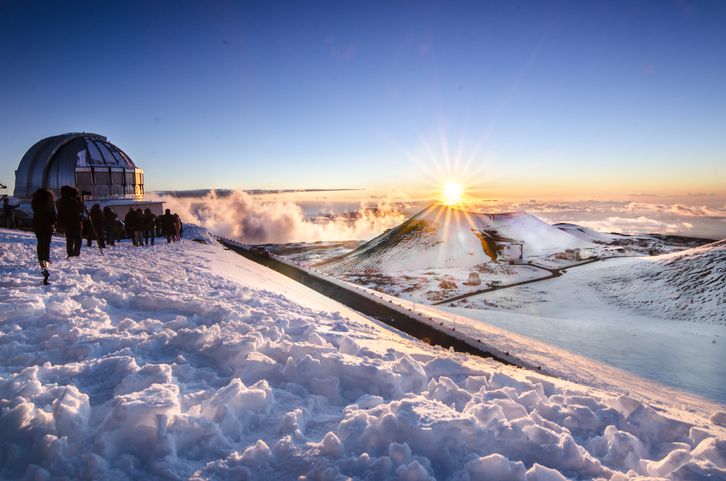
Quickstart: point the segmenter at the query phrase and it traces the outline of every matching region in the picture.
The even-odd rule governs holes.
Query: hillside
[[[554,226],[565,232],[566,232],[579,238],[591,242],[596,242],[608,244],[612,242],[618,235],[616,234],[605,234],[586,227],[570,223],[556,223]]]
[[[670,254],[645,258],[610,269],[593,287],[612,303],[667,318],[714,324],[726,325],[726,239],[702,246]]]
[[[33,235],[0,229],[0,479],[223,480],[350,479],[563,481],[567,479],[719,479],[726,473],[723,453],[725,413],[717,412],[707,418],[674,418],[679,409],[659,405],[657,410],[636,399],[433,347],[404,336],[267,269],[226,250],[189,226],[184,233],[201,241],[134,249],[125,241],[102,256],[87,248],[78,259],[66,260],[61,240],[52,242],[53,285],[39,286]]]
[[[557,228],[528,213],[522,212],[491,214],[471,212],[438,204],[432,204],[400,225],[387,231],[339,259],[322,263],[319,267],[329,272],[341,273],[364,272],[379,272],[386,273],[438,268],[462,268],[471,269],[475,266],[499,260],[523,260],[537,256],[544,256],[562,252],[568,249],[593,247],[592,243]]]

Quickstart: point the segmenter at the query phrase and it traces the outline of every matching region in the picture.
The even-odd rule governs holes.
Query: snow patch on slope
[[[3,479],[297,479],[300,475],[310,479],[497,480],[632,479],[660,476],[675,479],[714,479],[726,476],[723,432],[706,419],[697,426],[661,414],[638,401],[413,342],[376,324],[218,246],[188,242],[137,249],[125,244],[108,250],[105,258],[87,249],[79,259],[55,261],[51,288],[38,286],[32,236],[0,231],[0,472]],[[51,258],[62,259],[63,245],[55,241]]]
[[[721,325],[726,325],[726,240],[717,242],[675,253],[647,258],[640,258],[630,263],[618,265],[592,286],[597,290],[610,302],[666,318]]]
[[[567,233],[586,241],[593,242],[609,243],[613,241],[616,235],[602,233],[590,228],[575,224],[569,223],[558,223],[553,226]]]

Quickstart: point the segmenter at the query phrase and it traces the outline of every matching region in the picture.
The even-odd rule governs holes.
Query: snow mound
[[[675,253],[646,258],[640,258],[631,263],[618,265],[609,270],[607,275],[593,286],[610,301],[642,312],[657,313],[660,317],[721,325],[726,325],[726,240],[716,242]]]
[[[545,222],[534,215],[524,212],[516,212],[512,213],[492,214],[479,214],[474,216],[477,228],[494,230],[502,237],[524,242],[524,256],[544,255],[563,251],[567,249],[576,248],[591,247],[590,242],[584,241]]]
[[[523,212],[492,214],[476,213],[438,204],[433,204],[396,227],[385,232],[341,258],[323,263],[319,267],[331,273],[374,272],[397,272],[435,268],[472,268],[477,265],[504,258],[511,260],[536,256],[542,256],[563,252],[567,249],[593,247],[592,243],[555,227],[530,214]]]
[[[724,416],[718,413],[694,426],[632,399],[414,342],[217,245],[190,241],[137,249],[124,242],[102,256],[86,248],[79,259],[64,260],[62,243],[53,241],[51,287],[39,286],[33,236],[0,230],[0,479],[223,480],[309,479],[314,480],[502,480],[535,481],[574,479],[724,479],[726,442],[716,423]]]
[[[205,228],[194,224],[184,224],[184,237],[192,240],[196,242],[210,244],[216,244],[216,241]]]

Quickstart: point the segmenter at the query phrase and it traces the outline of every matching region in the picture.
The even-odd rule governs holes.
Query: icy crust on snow
[[[647,258],[635,259],[631,262],[619,265],[611,270],[593,287],[610,302],[628,307],[637,311],[659,315],[666,318],[711,324],[726,325],[726,239],[717,242],[675,253]]]
[[[4,479],[193,479],[238,480],[251,479],[482,480],[550,481],[569,479],[658,479],[693,480],[726,478],[726,445],[721,428],[726,414],[720,412],[696,426],[666,416],[637,401],[409,341],[357,316],[319,308],[328,305],[312,296],[305,306],[269,288],[261,268],[218,247],[187,241],[145,249],[125,245],[109,250],[104,260],[88,249],[72,263],[62,260],[54,264],[54,285],[48,289],[37,285],[31,236],[0,231],[0,477]],[[240,262],[249,272],[248,286],[210,269],[209,251],[221,263]],[[63,247],[54,242],[52,259],[60,258]],[[281,277],[274,282],[293,283]]]

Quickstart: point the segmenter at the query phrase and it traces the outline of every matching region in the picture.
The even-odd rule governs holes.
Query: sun
[[[457,182],[452,181],[446,183],[443,188],[442,195],[442,200],[445,205],[453,206],[461,203],[464,190],[461,184]]]

